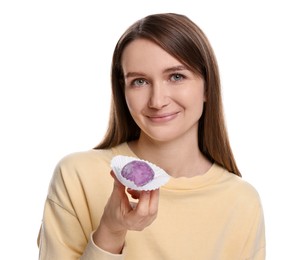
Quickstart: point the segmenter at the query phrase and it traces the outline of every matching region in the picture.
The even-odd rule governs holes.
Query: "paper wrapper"
[[[118,180],[125,186],[134,190],[153,190],[157,189],[168,182],[170,178],[170,177],[164,170],[152,163],[148,161],[142,160],[138,158],[127,156],[119,155],[114,157],[113,157],[111,161],[111,167],[115,174]],[[154,177],[151,181],[146,184],[142,186],[137,186],[134,182],[123,177],[121,173],[124,166],[128,163],[132,162],[133,161],[139,161],[147,163],[152,169],[154,172]]]

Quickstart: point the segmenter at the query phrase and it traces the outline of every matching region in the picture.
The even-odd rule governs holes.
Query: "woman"
[[[265,239],[263,213],[258,193],[251,185],[242,180],[229,144],[223,116],[219,75],[216,60],[209,42],[199,27],[185,16],[171,13],[149,15],[130,26],[119,40],[114,50],[112,66],[112,102],[109,126],[104,140],[93,150],[72,154],[62,159],[57,166],[48,192],[39,239],[40,259],[199,259],[265,259]],[[171,177],[168,183],[156,190],[138,192],[124,187],[116,178],[110,167],[110,161],[116,155],[124,155],[136,157],[152,162],[165,170]]]

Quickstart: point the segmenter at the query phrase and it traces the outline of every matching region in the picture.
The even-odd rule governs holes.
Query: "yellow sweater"
[[[113,156],[120,154],[124,155],[135,156],[126,143],[124,143],[110,150],[93,150],[72,154],[62,159],[57,166],[50,184],[48,195],[46,200],[42,224],[38,240],[41,260],[68,260],[73,259],[92,260],[115,259],[138,260],[216,260],[265,259],[265,236],[263,214],[259,196],[252,186],[235,175],[228,172],[215,163],[205,175],[189,178],[172,178],[160,191],[159,209],[157,219],[143,231],[128,231],[122,256],[106,252],[99,248],[93,243],[91,235],[98,225],[105,205],[110,195],[113,185],[113,180],[110,174],[110,161]]]

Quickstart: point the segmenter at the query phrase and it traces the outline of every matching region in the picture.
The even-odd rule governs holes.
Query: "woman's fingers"
[[[151,192],[149,191],[141,191],[140,194],[138,203],[136,209],[135,209],[137,213],[140,217],[146,217],[148,215],[149,211],[150,204]]]
[[[113,208],[113,213],[117,212],[117,217],[113,216],[113,222],[116,218],[120,223],[121,221],[121,225],[130,230],[142,230],[149,225],[154,221],[157,215],[159,198],[159,190],[145,191],[139,191],[127,188],[119,181],[112,170],[110,173],[114,180],[114,187],[111,196],[110,204],[108,205],[108,209]],[[137,201],[131,202],[129,201],[126,192],[130,194],[132,198]]]
[[[136,206],[137,207],[134,207],[132,211],[130,211],[126,217],[127,228],[131,230],[135,230],[139,231],[142,230],[151,224],[155,219],[157,215],[158,209],[158,204],[159,194],[158,190],[154,191],[141,191],[140,193],[139,200]]]
[[[158,209],[159,201],[159,189],[158,189],[151,191],[150,206],[150,210],[151,210],[150,214],[157,213]]]
[[[127,187],[127,192],[130,194],[133,199],[139,199],[140,195],[140,191],[135,190],[128,188]]]

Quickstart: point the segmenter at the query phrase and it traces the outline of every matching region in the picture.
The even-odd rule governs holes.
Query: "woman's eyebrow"
[[[179,66],[175,66],[167,68],[162,72],[164,73],[168,73],[177,71],[188,70],[188,68],[187,67],[182,65],[177,65]],[[141,72],[129,72],[127,73],[126,73],[124,77],[126,78],[135,77],[142,77],[146,76],[146,74]]]
[[[126,78],[133,77],[144,77],[145,75],[145,73],[139,72],[129,72],[127,73],[126,73],[124,77]]]
[[[165,68],[164,73],[174,72],[176,71],[189,70],[186,66],[182,65],[177,65],[179,66],[174,66],[166,69]]]

